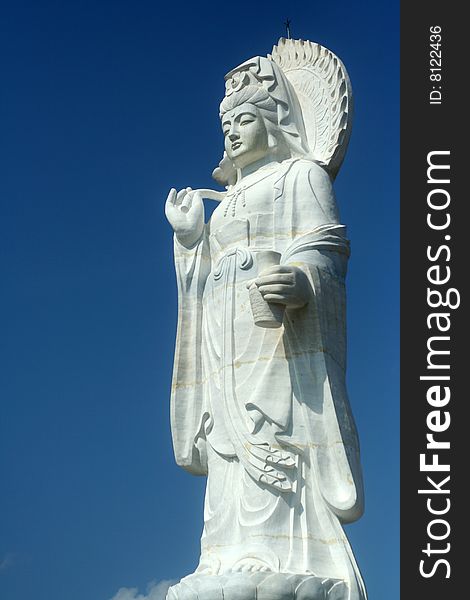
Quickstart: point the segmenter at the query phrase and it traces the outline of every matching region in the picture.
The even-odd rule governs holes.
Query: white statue
[[[175,232],[174,250],[179,296],[178,326],[171,403],[172,430],[176,462],[191,473],[207,476],[201,555],[198,569],[169,590],[168,600],[277,600],[364,600],[367,594],[342,525],[360,518],[364,507],[358,439],[345,388],[345,277],[350,244],[340,223],[332,183],[344,156],[351,128],[352,102],[350,83],[342,62],[327,49],[315,43],[281,39],[270,56],[250,59],[226,75],[226,94],[219,108],[225,140],[225,155],[213,176],[227,187],[226,191],[171,189],[166,205],[166,215]],[[203,197],[221,201],[208,223],[204,223]]]

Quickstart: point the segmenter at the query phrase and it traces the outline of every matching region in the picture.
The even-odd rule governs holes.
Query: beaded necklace
[[[258,174],[261,170],[269,167],[270,172],[269,172],[259,179],[256,180],[249,184],[245,183],[240,186],[236,186],[224,197],[227,202],[222,216],[227,217],[230,211],[231,217],[235,217],[238,202],[240,201],[243,208],[246,207],[245,191],[268,177],[273,173],[271,171],[273,166],[272,164],[260,169],[255,173]]]

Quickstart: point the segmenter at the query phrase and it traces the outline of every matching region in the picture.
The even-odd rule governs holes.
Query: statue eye
[[[240,122],[241,127],[242,126],[244,126],[249,124],[253,122],[255,120],[251,119],[245,119]]]

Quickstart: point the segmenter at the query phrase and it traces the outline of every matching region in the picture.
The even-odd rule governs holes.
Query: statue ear
[[[269,133],[268,136],[268,147],[270,150],[274,150],[277,149],[278,145],[278,141],[276,137],[273,134]]]
[[[224,151],[223,157],[219,163],[218,167],[216,167],[212,173],[212,177],[221,185],[226,187],[227,186],[235,184],[237,179],[237,172],[235,167]]]

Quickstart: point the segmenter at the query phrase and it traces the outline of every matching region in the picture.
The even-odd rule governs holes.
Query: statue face
[[[228,156],[237,168],[243,168],[267,156],[270,152],[268,141],[268,135],[264,121],[258,109],[253,104],[245,103],[222,115],[222,124],[225,140],[225,149]]]

